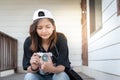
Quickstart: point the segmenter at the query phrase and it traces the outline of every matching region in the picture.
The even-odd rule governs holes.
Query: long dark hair
[[[30,30],[29,30],[31,41],[30,49],[34,52],[38,51],[39,46],[41,46],[42,42],[42,41],[41,37],[39,37],[36,31],[38,23],[38,21],[41,19],[38,19],[34,21],[33,22],[30,26]],[[52,24],[54,26],[54,30],[52,34],[49,39],[50,49],[53,47],[56,42],[57,38],[56,32],[56,28],[55,23],[53,19],[48,18],[48,19]]]

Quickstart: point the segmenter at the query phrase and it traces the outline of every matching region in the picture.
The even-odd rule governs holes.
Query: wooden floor
[[[26,74],[22,73],[18,73],[4,77],[1,77],[0,80],[24,80],[24,75]],[[95,79],[88,76],[84,74],[79,72],[79,74],[83,79],[84,80],[95,80]]]

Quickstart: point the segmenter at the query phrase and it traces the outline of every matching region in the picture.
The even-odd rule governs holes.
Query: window
[[[120,0],[117,0],[117,15],[120,16]]]
[[[90,8],[90,34],[93,35],[93,33],[97,32],[100,28],[101,30],[102,24],[102,3],[101,2],[103,1],[99,0],[90,0],[89,4]]]

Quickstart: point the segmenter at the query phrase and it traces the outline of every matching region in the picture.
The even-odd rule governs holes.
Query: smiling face
[[[40,38],[41,36],[42,40],[48,40],[52,34],[54,30],[54,26],[52,24],[49,20],[50,19],[44,18],[42,20],[41,18],[38,22],[37,26],[36,31]]]

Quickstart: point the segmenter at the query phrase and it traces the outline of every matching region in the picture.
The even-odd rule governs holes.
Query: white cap
[[[33,17],[33,21],[37,19],[44,18],[49,18],[53,19],[53,17],[50,11],[49,11],[45,9],[39,9],[35,11]]]

